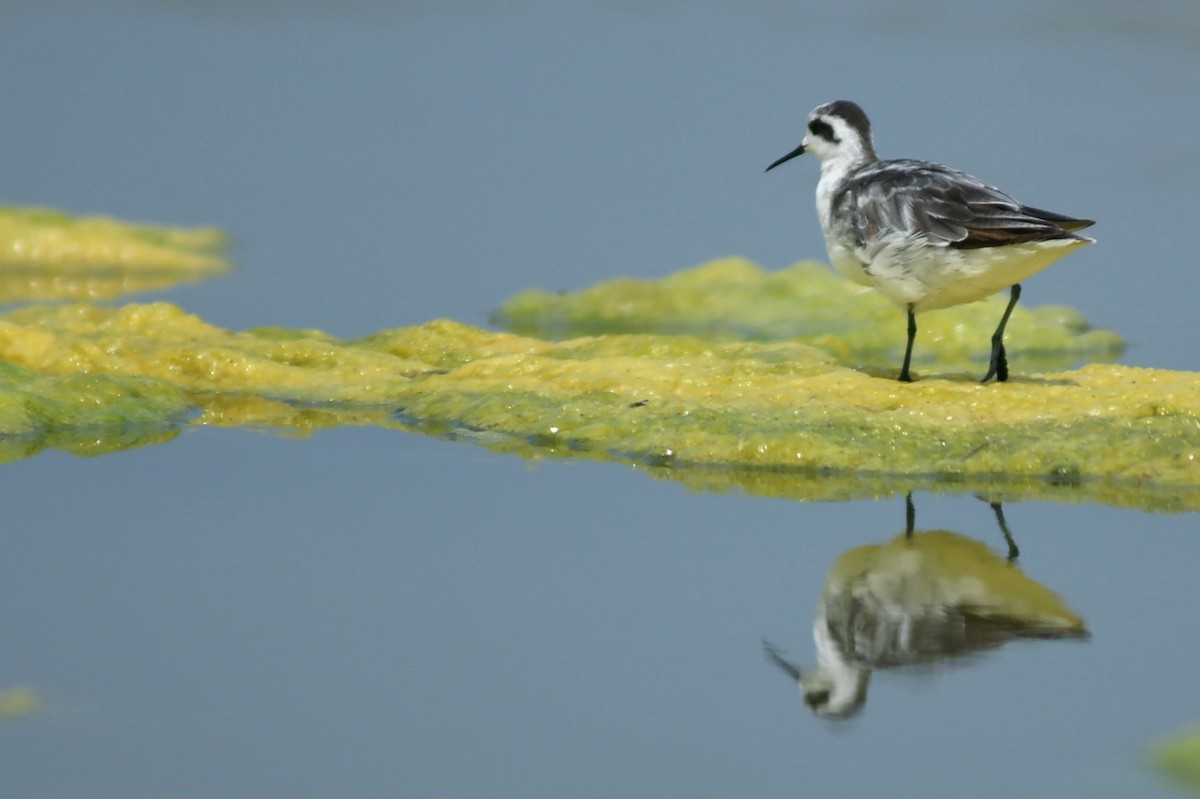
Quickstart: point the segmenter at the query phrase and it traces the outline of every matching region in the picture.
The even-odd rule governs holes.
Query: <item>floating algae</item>
[[[20,308],[0,317],[0,359],[50,374],[111,374],[155,379],[195,394],[249,394],[301,403],[382,403],[408,383],[408,377],[430,368],[425,363],[409,362],[391,355],[349,345],[318,332],[266,330],[236,333],[215,327],[167,302],[127,305],[117,308],[80,304]]]
[[[162,288],[228,271],[230,263],[221,255],[227,240],[220,231],[210,228],[185,229],[127,223],[100,217],[72,217],[54,210],[0,207],[0,303],[73,299],[107,299],[129,293]]]
[[[716,341],[793,339],[822,348],[847,365],[898,368],[905,341],[903,315],[880,292],[851,283],[822,264],[807,261],[772,273],[742,259],[730,258],[711,262],[655,281],[616,279],[570,295],[533,290],[522,292],[504,303],[494,316],[494,322],[516,333],[554,339],[616,333],[685,334]],[[1052,306],[1030,309],[1018,304],[1008,327],[1007,348],[1017,370],[1025,372],[1064,368],[1083,360],[1110,360],[1121,353],[1124,343],[1114,332],[1091,329],[1085,319],[1073,309]],[[913,363],[922,366],[972,368],[988,359],[990,338],[1008,298],[999,296],[988,301],[922,314]]]
[[[724,472],[735,486],[744,475],[779,475],[766,490],[794,496],[821,482],[806,477],[832,474],[907,480],[957,481],[964,487],[1007,482],[1018,496],[1033,486],[1074,489],[1079,496],[1146,506],[1195,507],[1200,505],[1200,375],[1095,364],[1070,373],[1017,377],[1005,384],[981,385],[968,375],[927,376],[912,385],[875,377],[842,365],[824,351],[797,342],[712,342],[689,336],[616,335],[551,342],[438,321],[345,342],[314,331],[225,331],[165,303],[107,308],[84,305],[22,308],[0,317],[0,358],[40,374],[104,376],[141,380],[186,394],[210,422],[318,427],[341,423],[377,423],[463,438],[510,451],[622,459],[645,466],[670,467],[677,478],[713,487]]]
[[[911,386],[847,367],[898,347],[895,309],[873,301],[822,267],[803,265],[770,275],[743,261],[727,259],[653,283],[612,283],[560,301],[529,293],[505,306],[508,320],[566,318],[560,333],[625,326],[644,332],[579,337],[557,342],[439,321],[346,341],[315,331],[265,328],[232,333],[165,302],[106,307],[83,303],[17,308],[0,317],[0,460],[21,457],[51,446],[87,455],[166,439],[186,423],[258,426],[301,435],[340,424],[369,424],[448,436],[531,457],[568,456],[620,459],[708,491],[730,488],[790,497],[839,498],[952,483],[961,490],[1002,489],[1006,497],[1054,494],[1150,507],[1200,507],[1200,375],[1095,365],[1067,374],[1019,375],[1005,385],[981,385],[952,366],[989,334],[994,320],[949,315],[921,329],[938,360]],[[219,262],[220,235],[68,218],[53,213],[12,210],[0,214],[12,241],[44,241],[11,248],[29,264],[59,264],[61,273],[116,260],[132,270],[207,268]],[[1013,321],[1068,360],[1119,348],[1115,335],[1091,330],[1072,312],[1042,309]]]
[[[182,421],[194,407],[183,391],[168,383],[145,378],[108,375],[44,375],[0,362],[0,463],[28,457],[46,448],[64,449],[79,455],[98,455],[135,446],[164,441],[175,436]]]
[[[1200,482],[1200,376],[1111,366],[1091,366],[1077,372],[1028,378],[1004,385],[980,385],[972,379],[928,379],[910,385],[873,377],[835,364],[823,353],[800,344],[711,344],[681,337],[617,336],[564,342],[550,347],[532,341],[516,352],[487,356],[413,382],[395,401],[409,418],[524,437],[563,451],[611,453],[642,463],[762,470],[814,470],[956,479],[1005,476],[1063,484],[1099,478],[1138,485],[1197,486]]]
[[[31,715],[40,709],[41,702],[36,692],[31,688],[23,686],[0,691],[0,719],[13,719]]]
[[[0,207],[0,303],[72,299],[105,299],[132,292],[157,289],[227,271],[230,266],[222,254],[227,238],[218,230],[207,228],[188,229],[132,224],[99,217],[76,218],[48,209]],[[48,447],[62,449],[81,455],[96,455],[134,446],[162,441],[177,435],[181,421],[196,408],[181,389],[173,384],[136,375],[98,374],[84,368],[59,370],[53,374],[22,369],[10,358],[0,369],[0,462],[26,457]],[[55,348],[62,342],[27,331],[23,346]],[[63,349],[56,354],[70,361],[73,353]]]
[[[1180,788],[1195,795],[1200,795],[1200,726],[1187,731],[1178,733],[1156,744],[1152,750],[1150,762],[1153,767],[1167,776]]]

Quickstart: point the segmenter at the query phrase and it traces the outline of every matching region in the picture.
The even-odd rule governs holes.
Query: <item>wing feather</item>
[[[1079,219],[1023,205],[1003,192],[965,173],[934,163],[910,160],[876,161],[860,169],[849,178],[833,198],[834,214],[849,226],[856,241],[863,247],[882,238],[921,236],[932,242],[963,249],[994,247],[1025,242],[1083,238],[1072,233],[1093,223],[1089,220]]]

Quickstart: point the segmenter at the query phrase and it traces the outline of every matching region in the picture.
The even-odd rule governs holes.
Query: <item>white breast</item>
[[[959,249],[940,244],[932,245],[916,237],[874,243],[854,254],[870,282],[901,307],[911,306],[918,312],[981,300],[1024,280],[1047,267],[1070,252],[1091,243],[1090,239],[1064,239],[971,249]]]

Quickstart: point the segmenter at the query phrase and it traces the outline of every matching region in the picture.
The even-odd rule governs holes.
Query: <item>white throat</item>
[[[814,147],[813,151],[821,160],[821,173],[816,190],[816,205],[823,232],[829,233],[832,200],[833,196],[850,175],[862,167],[878,160],[870,144],[861,140],[856,136],[849,136],[836,146],[835,150],[822,152],[823,148]]]

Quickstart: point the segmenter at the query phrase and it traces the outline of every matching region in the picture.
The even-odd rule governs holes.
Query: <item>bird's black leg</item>
[[[910,490],[906,495],[905,499],[906,505],[906,528],[905,533],[907,538],[911,539],[913,535],[915,526],[915,507],[912,498],[912,494]]]
[[[907,344],[901,372],[898,379],[903,382],[913,382],[909,371],[912,352],[917,330],[916,320],[913,305],[909,304],[907,307]]]
[[[1008,552],[1007,559],[1010,563],[1016,560],[1019,556],[1019,550],[1008,528],[1003,512],[1002,506],[1000,502],[991,502],[990,505],[995,514],[998,523],[1003,534],[1008,547]]]
[[[990,362],[988,371],[981,382],[986,382],[994,376],[998,382],[1005,382],[1008,377],[1008,369],[1003,337],[1006,325],[1013,310],[1020,296],[1021,290],[1020,284],[1015,284],[1011,287],[1010,300],[1003,314],[999,324],[992,338],[992,348]]]

